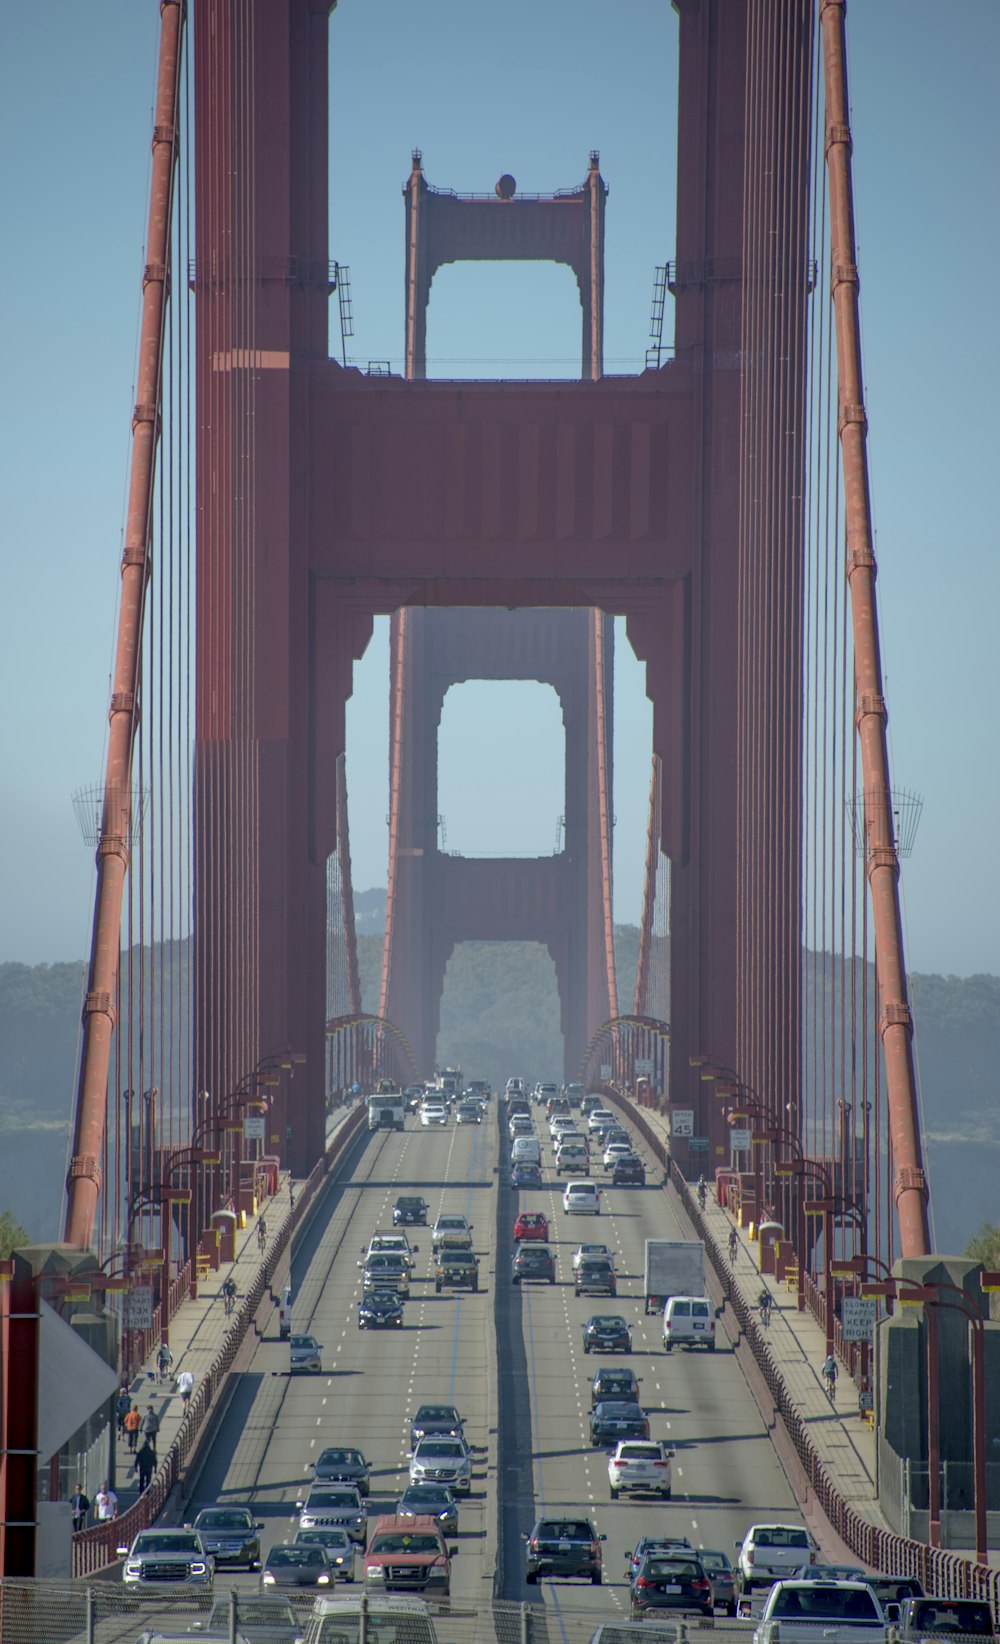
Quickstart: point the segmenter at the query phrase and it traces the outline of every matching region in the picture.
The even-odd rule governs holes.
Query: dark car
[[[641,1159],[634,1155],[629,1155],[618,1158],[613,1165],[611,1176],[611,1185],[615,1187],[624,1186],[645,1186],[646,1178],[645,1167]]]
[[[631,1328],[624,1317],[617,1315],[593,1315],[585,1323],[583,1329],[583,1347],[585,1355],[595,1351],[613,1351],[632,1352],[632,1335]]]
[[[669,1610],[693,1612],[709,1618],[714,1614],[714,1601],[711,1580],[694,1552],[675,1551],[649,1553],[643,1559],[630,1583],[630,1614],[634,1620],[656,1610]]]
[[[479,1267],[477,1258],[471,1250],[453,1249],[444,1248],[438,1251],[435,1257],[435,1291],[439,1294],[446,1285],[456,1288],[467,1288],[475,1292],[479,1289]]]
[[[556,1271],[555,1257],[547,1246],[536,1244],[520,1244],[512,1261],[512,1283],[517,1284],[524,1280],[534,1280],[551,1283],[555,1283]]]
[[[399,1293],[392,1291],[372,1291],[363,1294],[358,1305],[358,1329],[397,1327],[402,1327],[404,1320],[404,1305]]]
[[[542,1188],[542,1174],[540,1165],[527,1161],[519,1161],[513,1165],[511,1173],[511,1185],[516,1189],[531,1189]]]
[[[297,1530],[292,1542],[293,1546],[320,1546],[325,1549],[335,1581],[354,1582],[356,1543],[346,1529],[330,1525]]]
[[[394,1226],[407,1225],[427,1225],[429,1208],[425,1200],[420,1196],[404,1195],[397,1198],[393,1206],[392,1219]]]
[[[647,1416],[636,1403],[629,1401],[602,1401],[593,1408],[590,1418],[590,1442],[592,1446],[602,1447],[613,1446],[621,1439],[648,1439],[650,1435],[650,1424]]]
[[[290,1600],[275,1593],[248,1592],[238,1593],[237,1608],[238,1637],[247,1639],[247,1644],[297,1644],[303,1634]],[[230,1597],[228,1593],[214,1599],[210,1613],[200,1618],[197,1633],[189,1626],[187,1644],[201,1636],[229,1638]]]
[[[325,1547],[317,1545],[278,1544],[273,1546],[264,1561],[260,1579],[261,1587],[312,1588],[332,1586],[336,1578]]]
[[[697,1555],[711,1583],[714,1603],[716,1610],[724,1610],[729,1616],[735,1616],[737,1612],[737,1602],[734,1573],[728,1555],[723,1551],[699,1547]]]
[[[526,1545],[526,1583],[535,1585],[541,1577],[588,1577],[596,1586],[602,1582],[602,1558],[601,1543],[607,1538],[597,1535],[590,1520],[552,1517],[537,1520],[529,1535],[524,1537]]]
[[[689,1539],[685,1537],[669,1537],[643,1536],[637,1541],[633,1550],[626,1554],[627,1564],[624,1574],[625,1581],[631,1582],[646,1556],[653,1553],[668,1551],[686,1550],[692,1548]]]
[[[457,1408],[451,1404],[425,1404],[418,1407],[410,1426],[410,1448],[414,1449],[422,1438],[434,1436],[461,1437],[464,1431],[464,1422]]]
[[[241,1565],[250,1570],[258,1569],[261,1555],[260,1536],[261,1524],[256,1522],[248,1509],[234,1507],[202,1509],[193,1520],[193,1528],[200,1532],[206,1550],[213,1558],[217,1568],[225,1564]]]
[[[458,1523],[458,1507],[450,1487],[440,1483],[410,1484],[396,1504],[395,1513],[399,1518],[431,1516],[437,1521],[445,1535],[457,1534]]]
[[[362,1452],[355,1448],[328,1447],[322,1451],[312,1467],[314,1483],[327,1482],[340,1482],[355,1485],[364,1497],[369,1493],[369,1466]]]
[[[947,1598],[921,1598],[903,1600],[900,1607],[900,1638],[907,1641],[961,1635],[989,1638],[995,1637],[991,1607],[987,1601]]]
[[[617,1283],[614,1268],[608,1260],[597,1257],[584,1257],[578,1264],[575,1270],[575,1294],[605,1294],[614,1297],[617,1293]]]
[[[868,1577],[861,1566],[816,1563],[804,1565],[795,1570],[788,1579],[814,1581],[857,1581],[868,1582]]]
[[[631,1369],[622,1367],[603,1367],[596,1372],[591,1385],[591,1410],[604,1401],[629,1401],[637,1404],[639,1400],[639,1379]]]

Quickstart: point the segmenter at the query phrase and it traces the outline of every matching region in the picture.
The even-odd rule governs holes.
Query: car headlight
[[[355,1526],[360,1528],[364,1522],[364,1515],[360,1513],[354,1516],[353,1522]]]
[[[267,1585],[271,1585],[275,1584],[275,1578],[271,1572],[267,1571],[262,1575],[262,1584]]]
[[[139,1576],[141,1573],[141,1565],[137,1562],[126,1562],[125,1567],[125,1574],[132,1576]]]
[[[343,1564],[344,1560],[343,1555],[337,1555],[334,1560],[335,1564],[339,1565]]]
[[[320,1585],[329,1584],[329,1575],[324,1572],[319,1575],[317,1579],[317,1584]]]
[[[190,1564],[190,1573],[193,1575],[201,1575],[207,1573],[207,1565],[203,1562],[197,1561]]]
[[[384,1580],[385,1576],[385,1569],[381,1566],[373,1566],[366,1569],[366,1579],[375,1580]]]

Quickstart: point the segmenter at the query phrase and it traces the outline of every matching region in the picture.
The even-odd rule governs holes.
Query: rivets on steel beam
[[[840,145],[845,145],[850,152],[853,146],[850,126],[846,123],[832,123],[827,126],[826,131],[825,153],[828,155],[831,148]]]
[[[840,406],[838,421],[838,435],[842,435],[846,427],[850,425],[860,425],[866,434],[868,425],[864,404],[844,404]]]
[[[117,1018],[110,991],[90,991],[85,997],[82,1014],[86,1016],[100,1014],[106,1016],[113,1026]]]
[[[912,1014],[907,1003],[899,1001],[890,1001],[886,1005],[880,1018],[879,1027],[880,1037],[884,1039],[886,1033],[890,1028],[899,1026],[905,1028],[908,1034],[912,1037],[913,1027]]]
[[[856,727],[860,727],[861,722],[866,716],[875,715],[884,721],[888,718],[885,700],[881,694],[873,692],[861,692],[858,697],[855,719]]]

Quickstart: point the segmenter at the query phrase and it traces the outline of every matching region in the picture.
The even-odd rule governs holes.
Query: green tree
[[[5,1259],[9,1257],[14,1249],[30,1242],[30,1235],[27,1229],[17,1221],[11,1209],[6,1209],[0,1216],[0,1259]]]
[[[977,1232],[965,1247],[964,1255],[968,1258],[981,1263],[985,1269],[994,1271],[1000,1268],[1000,1225],[994,1225],[984,1220]]]

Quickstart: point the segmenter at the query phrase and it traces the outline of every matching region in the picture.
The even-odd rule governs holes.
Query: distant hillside
[[[911,977],[925,1142],[939,1249],[960,1250],[983,1221],[996,1222],[1000,1146],[994,1121],[1000,1090],[1000,977],[961,978],[918,975]],[[56,1237],[60,1219],[85,968],[82,963],[46,966],[0,965],[0,1210],[10,1207],[36,1238]],[[446,974],[439,1056],[498,1083],[515,1069],[533,1078],[562,1076],[563,1050],[554,967],[545,949],[537,944],[467,944],[456,949]],[[359,964],[365,1009],[377,1010],[381,969],[384,890],[359,894]],[[622,925],[615,930],[620,1010],[631,1009],[638,944],[638,929]],[[177,989],[186,985],[187,944],[177,946]],[[832,1006],[840,979],[825,985]],[[827,1076],[835,1087],[839,1071],[833,1065]],[[366,935],[361,920],[376,927]]]

